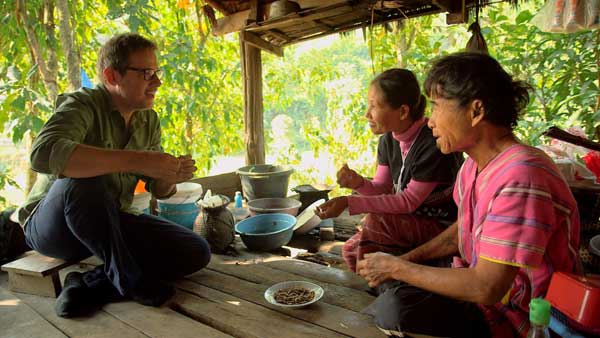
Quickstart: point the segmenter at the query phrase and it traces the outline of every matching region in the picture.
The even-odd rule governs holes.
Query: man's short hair
[[[149,49],[153,51],[157,49],[156,44],[152,41],[141,36],[141,35],[134,33],[125,33],[113,37],[100,48],[96,67],[98,79],[101,83],[105,83],[103,73],[104,69],[109,67],[114,69],[123,75],[129,65],[129,56],[134,53],[141,50]]]

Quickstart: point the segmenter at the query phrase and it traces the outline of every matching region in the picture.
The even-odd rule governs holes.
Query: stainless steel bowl
[[[263,198],[251,200],[247,204],[249,209],[252,216],[257,214],[280,213],[285,213],[294,216],[298,214],[299,209],[301,205],[301,202],[295,199],[291,198]]]

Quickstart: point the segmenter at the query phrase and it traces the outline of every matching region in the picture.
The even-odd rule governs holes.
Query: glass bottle
[[[527,338],[551,338],[548,330],[548,326],[550,322],[550,303],[542,298],[533,298],[530,303],[530,310],[529,314],[530,322],[530,328],[528,333]]]

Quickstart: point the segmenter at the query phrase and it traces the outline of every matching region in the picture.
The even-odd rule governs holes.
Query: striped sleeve
[[[552,196],[547,185],[538,181],[544,178],[544,173],[520,165],[517,170],[512,170],[505,173],[506,177],[512,177],[512,180],[505,181],[495,189],[495,197],[491,199],[481,232],[479,254],[480,258],[516,266],[536,267],[541,264],[547,246],[557,220],[556,210]]]

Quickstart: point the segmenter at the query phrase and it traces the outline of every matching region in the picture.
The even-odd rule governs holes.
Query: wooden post
[[[240,44],[244,91],[244,118],[245,134],[246,156],[246,164],[265,164],[264,128],[263,117],[262,76],[262,69],[261,50],[244,42],[240,33]]]

